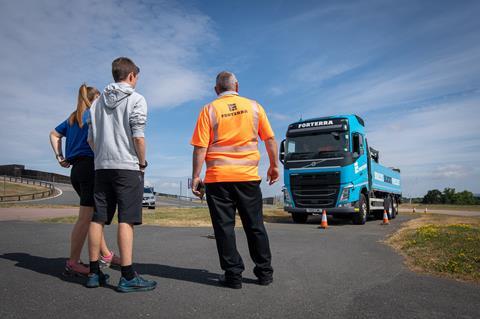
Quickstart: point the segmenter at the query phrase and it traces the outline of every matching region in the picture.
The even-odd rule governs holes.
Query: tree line
[[[480,198],[475,197],[473,193],[469,191],[465,190],[461,192],[456,192],[454,188],[444,188],[443,192],[437,189],[429,190],[422,200],[422,203],[427,204],[444,204],[467,205],[473,205],[480,204]]]

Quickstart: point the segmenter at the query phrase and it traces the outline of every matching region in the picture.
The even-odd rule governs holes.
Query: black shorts
[[[102,169],[95,171],[95,187],[94,191],[95,209],[92,221],[102,223],[109,225],[113,218],[115,211],[118,205],[118,222],[139,225],[142,223],[142,206],[144,186],[144,179],[143,174],[139,171],[115,169]]]
[[[80,198],[80,206],[94,207],[94,180],[95,176],[94,165],[94,159],[91,157],[79,157],[69,161],[73,165],[71,171],[71,182],[73,187],[77,193]]]

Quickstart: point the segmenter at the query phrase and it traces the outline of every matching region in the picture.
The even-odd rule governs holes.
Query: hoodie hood
[[[113,109],[117,107],[121,101],[130,95],[135,91],[129,84],[123,83],[112,83],[107,86],[104,90],[103,95],[103,99],[106,107]]]

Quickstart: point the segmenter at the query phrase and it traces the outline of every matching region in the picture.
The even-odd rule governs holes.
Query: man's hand
[[[269,183],[270,186],[279,180],[279,170],[278,166],[270,166],[267,173],[267,180]]]
[[[205,192],[204,186],[202,186],[203,182],[202,181],[199,177],[193,177],[192,180],[192,186],[191,184],[193,194],[201,199],[203,199]],[[200,188],[199,186],[200,184]]]
[[[201,147],[195,146],[193,151],[192,166],[192,193],[196,196],[202,199],[205,193],[205,188],[204,186],[197,190],[198,186],[203,184],[203,183],[199,176],[200,176],[203,164],[205,160],[207,149],[206,147]]]
[[[269,158],[270,164],[270,166],[267,173],[267,180],[270,186],[279,180],[278,155],[278,151],[276,142],[274,137],[272,137],[264,141],[265,143],[266,150]]]

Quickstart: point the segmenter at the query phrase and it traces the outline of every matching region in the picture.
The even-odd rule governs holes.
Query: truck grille
[[[330,172],[329,173],[303,174],[290,175],[290,181],[291,191],[296,207],[301,208],[324,208],[335,207],[339,191],[340,177],[340,172]]]

